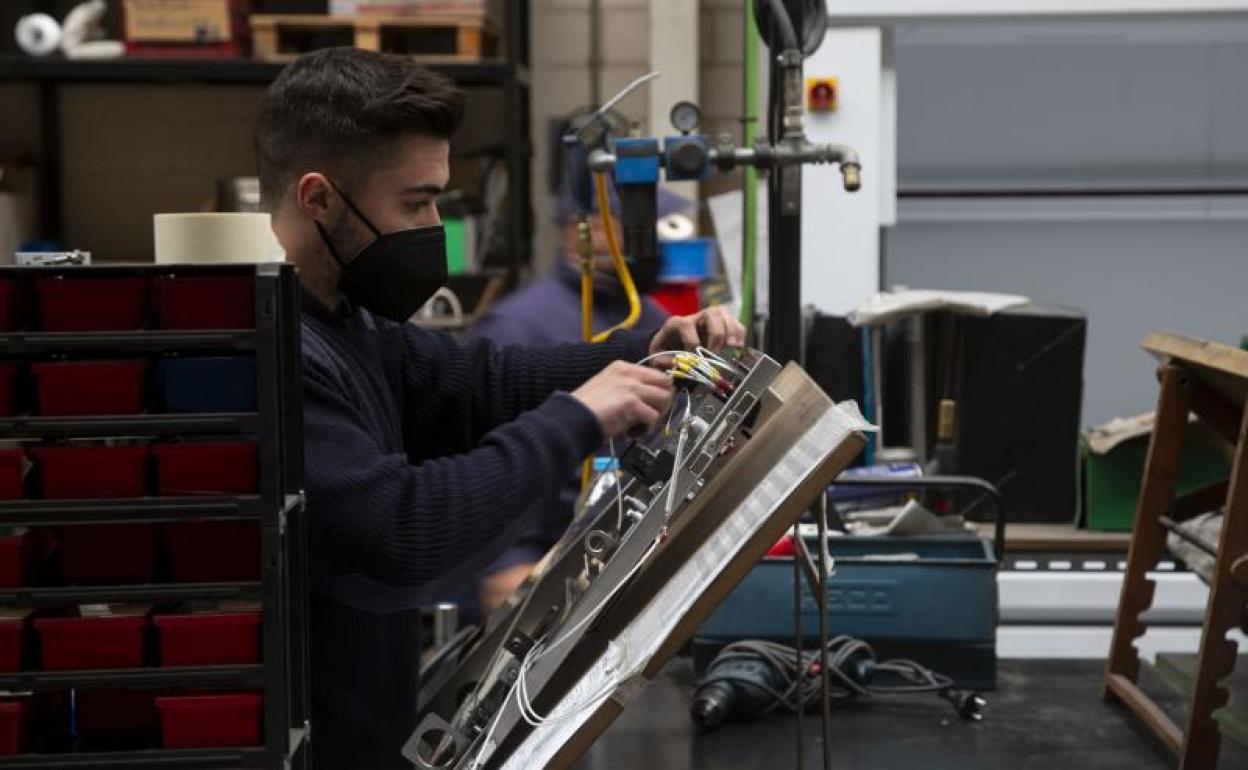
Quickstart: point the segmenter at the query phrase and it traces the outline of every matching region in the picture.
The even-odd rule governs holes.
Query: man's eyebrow
[[[441,185],[431,183],[427,183],[409,187],[403,190],[401,194],[429,194],[436,195],[441,194],[445,188]]]

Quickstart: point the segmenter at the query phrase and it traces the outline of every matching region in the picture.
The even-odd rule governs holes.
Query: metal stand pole
[[[805,672],[803,649],[801,561],[804,542],[800,535],[800,516],[792,531],[795,548],[793,560],[794,570],[793,578],[794,596],[795,657],[796,683],[796,764],[797,770],[804,770],[804,730],[803,726],[805,701],[803,683]]]
[[[819,614],[818,623],[820,676],[821,680],[821,730],[823,765],[824,770],[831,770],[831,699],[830,676],[828,666],[828,651],[829,641],[827,612],[829,565],[827,510],[828,505],[827,492],[824,490],[816,504],[819,547],[818,552],[818,575],[819,589],[816,595]]]

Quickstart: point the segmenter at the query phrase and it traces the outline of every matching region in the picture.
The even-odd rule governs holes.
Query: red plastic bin
[[[38,399],[38,413],[47,416],[73,416],[137,414],[144,410],[145,362],[138,360],[45,362],[32,364],[31,368],[36,380]]]
[[[0,588],[16,588],[24,585],[30,568],[29,562],[31,534],[27,533],[0,537]]]
[[[254,494],[258,488],[257,469],[257,446],[253,443],[172,443],[155,445],[153,451],[157,461],[159,493],[163,496]]]
[[[161,663],[163,667],[254,664],[260,662],[260,637],[261,615],[257,612],[205,613],[181,615],[162,615],[154,617],[153,621],[159,632]]]
[[[152,293],[157,325],[160,329],[177,330],[232,329],[247,329],[255,327],[253,279],[244,276],[199,277],[163,276],[153,280]]]
[[[20,671],[22,666],[26,625],[26,618],[29,612],[24,610],[0,610],[0,673],[14,673]]]
[[[13,698],[7,697],[0,700],[0,756],[8,756],[20,754],[26,750],[28,733],[27,728],[27,698],[21,697]]]
[[[18,370],[17,365],[10,363],[0,363],[0,416],[10,416],[16,414],[17,410],[16,397],[16,381]]]
[[[141,278],[48,278],[35,281],[43,330],[52,332],[133,330],[142,328],[144,324],[146,292],[146,281]]]
[[[701,302],[699,292],[699,281],[673,281],[659,284],[650,293],[650,297],[670,314],[676,316],[696,314],[701,308]]]
[[[252,521],[185,521],[162,525],[162,534],[174,582],[182,583],[253,581],[261,579],[261,540],[259,523]]]
[[[256,746],[262,743],[261,714],[263,698],[259,693],[230,694],[163,697],[156,699],[156,706],[161,718],[162,741],[164,749],[227,748]]]
[[[10,332],[16,330],[20,326],[18,307],[18,286],[16,281],[10,280],[0,280],[0,332]]]
[[[148,583],[153,579],[155,572],[157,544],[155,526],[150,524],[117,525],[89,525],[63,527],[60,536],[63,558],[63,577],[66,582],[72,584],[118,585]]]
[[[86,446],[36,447],[32,451],[41,469],[43,497],[51,499],[125,498],[143,496],[145,489],[145,471],[147,447],[130,445],[116,446]]]
[[[0,449],[0,500],[13,500],[22,498],[22,488],[24,453],[21,449],[12,448]]]
[[[143,662],[143,637],[147,619],[142,616],[102,616],[79,618],[39,618],[33,622],[40,637],[43,669],[49,671],[139,668]]]
[[[135,736],[150,736],[154,739],[159,730],[159,717],[155,708],[156,694],[150,691],[117,689],[91,690],[78,689],[75,693],[75,726],[79,735],[89,737],[123,739]]]

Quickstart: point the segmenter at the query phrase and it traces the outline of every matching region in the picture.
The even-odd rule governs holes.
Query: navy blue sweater
[[[637,360],[646,353],[646,338],[620,334],[604,345],[565,345],[548,348],[497,348],[481,340],[462,346],[447,335],[380,320],[360,308],[334,313],[305,295],[303,333],[307,491],[310,534],[313,762],[318,770],[407,768],[399,749],[415,727],[420,647],[418,606],[473,575],[534,523],[525,513],[549,501],[580,460],[604,441],[595,416],[567,393],[615,359]]]

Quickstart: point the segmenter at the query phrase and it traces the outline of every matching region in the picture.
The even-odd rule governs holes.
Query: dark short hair
[[[399,137],[409,134],[425,134],[448,139],[460,125],[464,110],[464,95],[450,79],[403,57],[351,48],[330,48],[304,55],[286,67],[268,89],[261,103],[255,138],[262,198],[270,210],[293,179],[312,169],[334,174],[340,183],[350,185],[359,181],[387,158],[390,147]]]

